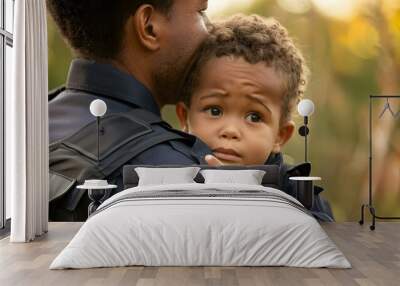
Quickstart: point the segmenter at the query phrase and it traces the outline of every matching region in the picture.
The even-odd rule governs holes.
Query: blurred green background
[[[368,200],[368,126],[369,94],[400,94],[400,0],[276,0],[209,0],[209,13],[211,20],[239,12],[247,14],[255,13],[268,17],[274,17],[286,27],[305,56],[311,71],[311,78],[305,97],[313,100],[316,105],[316,111],[311,118],[310,159],[313,164],[312,174],[323,178],[322,185],[327,191],[323,194],[331,203],[337,221],[348,221],[359,220],[360,205]],[[380,216],[400,215],[400,113],[396,120],[387,113],[380,119],[379,115],[385,102],[385,100],[374,102],[373,113],[373,143],[374,161],[373,184],[374,199]],[[64,84],[72,54],[61,38],[50,17],[48,21],[49,66],[49,90]],[[288,161],[292,163],[301,162],[304,156],[304,146],[302,138],[296,134],[284,149]],[[174,107],[170,105],[163,110],[163,117],[178,129]],[[391,99],[390,104],[395,112],[400,111],[400,104]],[[294,116],[299,127],[302,121],[299,116]]]

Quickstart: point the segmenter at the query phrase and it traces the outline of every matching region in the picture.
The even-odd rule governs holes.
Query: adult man
[[[133,109],[136,117],[145,123],[152,119],[152,130],[161,136],[167,134],[176,134],[179,138],[165,140],[146,148],[125,163],[130,164],[193,164],[206,163],[205,155],[211,152],[206,145],[196,138],[171,129],[160,117],[160,108],[167,104],[176,103],[181,81],[197,47],[207,35],[205,12],[208,0],[47,0],[47,6],[62,34],[77,56],[71,64],[65,88],[60,89],[50,95],[49,110],[49,129],[51,146],[73,136],[95,119],[89,112],[89,104],[95,99],[101,99],[107,103],[108,113],[115,114],[130,113]],[[72,187],[75,181],[71,179],[65,183],[59,181],[66,177],[64,172],[51,172],[50,220],[86,220],[88,200],[85,192]],[[121,164],[112,174],[106,177],[121,187]],[[54,158],[54,154],[50,151],[50,170],[59,162],[64,162],[64,157]],[[70,167],[63,167],[64,171]]]

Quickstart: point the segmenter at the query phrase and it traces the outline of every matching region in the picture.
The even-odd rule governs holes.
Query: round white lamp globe
[[[301,116],[306,117],[311,116],[313,113],[315,109],[314,103],[310,100],[308,99],[304,99],[300,101],[297,107],[298,112]]]
[[[95,100],[93,100],[90,105],[90,111],[93,116],[97,117],[101,117],[105,114],[107,110],[107,106],[105,102],[103,100],[97,99]]]

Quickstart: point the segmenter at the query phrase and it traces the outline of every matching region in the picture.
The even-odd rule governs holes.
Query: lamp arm
[[[305,162],[308,162],[308,141],[307,139],[309,131],[308,133],[308,127],[307,127],[309,120],[308,121],[308,116],[305,116],[304,119],[304,125],[306,130],[305,134],[304,138],[305,136]]]
[[[95,117],[97,118],[97,165],[101,164],[100,163],[99,151],[100,147],[100,118],[99,116]]]

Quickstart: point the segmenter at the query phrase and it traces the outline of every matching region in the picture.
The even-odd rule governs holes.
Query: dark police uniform
[[[150,112],[157,117],[161,117],[159,108],[149,90],[133,77],[120,71],[108,64],[100,64],[92,61],[81,59],[74,59],[71,64],[65,88],[59,89],[49,95],[49,139],[51,144],[70,136],[95,119],[89,110],[90,103],[96,99],[101,99],[107,103],[107,114],[124,113],[132,110],[142,109]],[[173,164],[181,165],[206,164],[204,157],[212,152],[207,145],[192,135],[180,133],[192,140],[172,140],[158,144],[142,152],[125,164],[141,164],[150,165]],[[50,219],[68,221],[85,220],[87,216],[88,195],[77,189],[73,189],[50,205]],[[122,185],[122,167],[108,178],[109,182],[119,186],[116,192],[121,191]],[[159,133],[166,132],[167,123],[163,124],[152,126]]]
[[[212,153],[208,146],[199,139],[191,135],[172,129],[166,122],[162,122],[159,108],[150,92],[141,83],[131,76],[118,70],[112,66],[82,59],[75,59],[71,64],[66,86],[54,92],[49,94],[49,129],[50,145],[57,145],[57,142],[63,142],[65,138],[69,138],[95,120],[89,109],[90,103],[96,99],[101,99],[107,103],[107,114],[123,114],[132,111],[140,115],[140,111],[150,112],[154,118],[159,119],[160,123],[151,126],[156,134],[176,132],[186,140],[168,140],[152,146],[136,155],[123,165],[184,165],[207,164],[204,159],[205,155]],[[84,221],[87,217],[87,209],[89,202],[87,194],[84,190],[78,190],[74,184],[72,189],[51,201],[49,211],[50,220],[71,221]],[[283,162],[281,154],[272,154],[266,163],[281,165],[282,189],[289,194],[294,196],[294,183],[288,180],[291,171]],[[311,213],[322,221],[332,221],[333,217],[329,205],[319,196],[320,188],[316,188],[314,205]],[[122,165],[118,165],[115,172],[105,177],[109,182],[118,186],[114,193],[121,191],[123,187],[122,176]],[[75,167],[64,163],[65,153],[61,153],[57,160],[64,164],[63,170],[71,169]],[[50,170],[56,156],[50,151]],[[92,173],[84,178],[90,179],[97,178]],[[297,175],[308,176],[307,172],[301,171]]]

